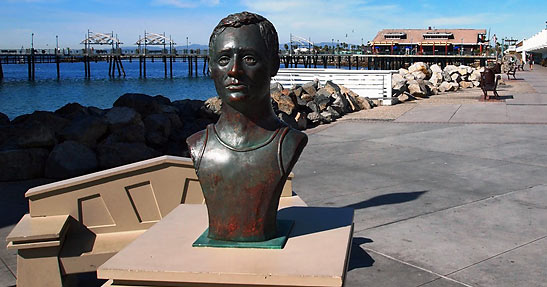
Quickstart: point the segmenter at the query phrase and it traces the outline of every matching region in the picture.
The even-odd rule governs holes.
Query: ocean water
[[[164,63],[157,59],[154,63],[147,61],[147,79],[139,78],[139,61],[122,61],[126,74],[125,78],[121,77],[109,78],[108,73],[108,63],[104,62],[91,63],[91,79],[84,79],[84,63],[60,63],[61,78],[57,80],[56,68],[55,64],[35,64],[35,82],[28,81],[27,65],[2,65],[4,72],[4,78],[0,83],[0,111],[12,119],[19,115],[30,113],[37,110],[53,111],[69,103],[76,102],[86,106],[93,106],[101,108],[110,108],[115,100],[125,93],[142,93],[152,95],[162,95],[172,100],[191,99],[205,100],[216,95],[213,81],[207,76],[202,74],[203,68],[203,63],[198,61],[198,77],[188,77],[188,62],[177,61],[173,63],[173,78],[168,77],[164,78]]]

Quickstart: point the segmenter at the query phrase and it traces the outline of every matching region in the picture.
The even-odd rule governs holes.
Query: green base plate
[[[271,239],[266,241],[254,242],[247,242],[225,241],[212,239],[208,238],[208,227],[192,245],[194,247],[205,247],[228,248],[243,248],[266,249],[282,249],[287,241],[289,234],[294,224],[294,220],[277,220],[277,233],[275,237]]]

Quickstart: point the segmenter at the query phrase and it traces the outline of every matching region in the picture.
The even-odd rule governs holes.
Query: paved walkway
[[[518,80],[505,81],[507,85],[500,88],[500,95],[512,98],[503,103],[479,103],[480,90],[474,89],[459,93],[435,96],[430,99],[355,113],[334,124],[322,126],[309,131],[310,141],[295,169],[294,190],[311,206],[349,206],[355,208],[355,231],[346,286],[547,286],[547,179],[547,69],[538,66],[534,71],[517,72]],[[25,189],[45,182],[38,180],[18,183],[0,183],[0,191],[4,199],[0,203],[0,236],[3,240],[21,215],[28,211],[23,195]],[[15,284],[16,265],[14,253],[0,247],[0,286],[11,286]]]
[[[311,130],[310,142],[295,169],[294,189],[309,205],[328,206],[347,206],[355,208],[355,234],[346,286],[547,286],[547,173],[547,69],[538,67],[535,71],[517,73],[519,80],[509,80],[500,90],[500,95],[514,98],[503,103],[481,103],[477,101],[481,92],[477,89],[404,104],[390,108],[392,121],[362,121],[373,119],[390,119],[390,113],[371,110],[347,118],[332,125]]]

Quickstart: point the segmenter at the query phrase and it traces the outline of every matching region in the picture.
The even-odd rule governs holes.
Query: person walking
[[[529,57],[529,62],[530,70],[533,70],[533,66],[534,62],[533,54],[530,54]]]

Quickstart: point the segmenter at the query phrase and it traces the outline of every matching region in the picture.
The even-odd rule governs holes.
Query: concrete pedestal
[[[171,213],[100,267],[97,272],[100,279],[111,279],[103,286],[332,286],[342,286],[345,277],[353,232],[353,209],[345,208],[326,208],[299,206],[294,206],[289,198],[281,202],[278,218],[296,221],[284,248],[279,250],[263,249],[219,248],[204,248],[192,247],[192,243],[198,238],[208,225],[206,205],[181,205],[175,209]]]

